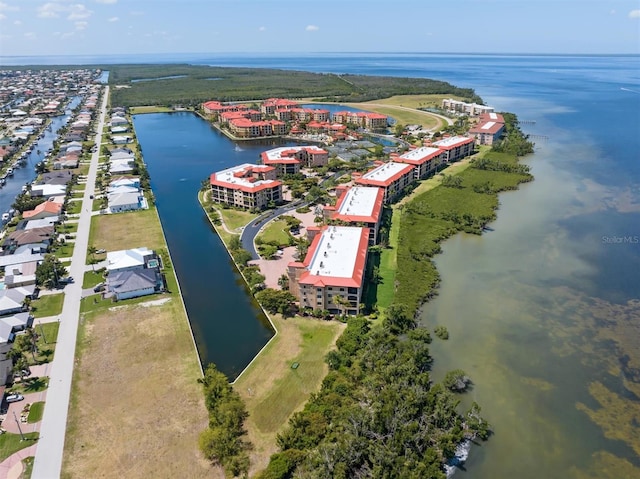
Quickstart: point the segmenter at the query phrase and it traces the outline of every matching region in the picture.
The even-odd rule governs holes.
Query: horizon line
[[[129,52],[125,53],[85,53],[63,54],[34,54],[12,55],[0,55],[0,58],[18,58],[25,57],[29,58],[46,57],[84,57],[88,56],[99,57],[130,56],[185,55],[271,55],[275,56],[280,55],[297,55],[301,56],[322,54],[333,55],[349,55],[353,54],[382,55],[386,54],[395,55],[403,54],[424,55],[471,55],[478,56],[482,55],[503,56],[640,56],[640,52],[634,53],[611,52],[605,53],[581,53],[569,52],[555,53],[533,52],[464,52],[426,51],[308,51],[304,52],[288,51],[259,52],[247,51],[205,52],[188,52],[153,52],[133,53]]]

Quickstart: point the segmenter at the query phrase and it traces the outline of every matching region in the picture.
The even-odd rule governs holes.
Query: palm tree
[[[21,380],[24,380],[24,377],[30,374],[30,369],[29,364],[25,357],[21,355],[14,364],[12,370],[12,374],[15,376],[19,376]]]
[[[278,282],[278,284],[281,288],[283,290],[288,290],[289,288],[289,278],[287,274],[283,274],[279,277]]]
[[[97,249],[94,245],[90,245],[88,248],[88,253],[91,257],[91,262],[92,264],[95,263],[95,254],[97,253]]]

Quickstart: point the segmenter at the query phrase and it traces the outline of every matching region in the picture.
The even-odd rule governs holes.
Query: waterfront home
[[[133,161],[135,158],[135,154],[127,149],[114,149],[109,156],[109,161],[115,161],[128,160]]]
[[[50,184],[35,184],[31,185],[30,196],[34,197],[38,197],[49,198],[57,196],[66,196],[66,185]]]
[[[339,186],[336,190],[337,201],[335,206],[328,205],[323,208],[323,217],[328,221],[350,226],[364,226],[368,228],[369,232],[369,245],[375,245],[381,221],[384,201],[384,192],[383,188],[358,186],[349,187]]]
[[[33,209],[24,211],[22,215],[24,219],[29,220],[39,220],[44,218],[53,217],[57,218],[61,213],[63,204],[53,201],[45,201],[38,205]]]
[[[422,147],[410,150],[400,155],[391,153],[390,158],[395,162],[409,164],[414,166],[414,180],[422,179],[436,172],[440,167],[446,163],[446,151],[440,148],[428,147]]]
[[[299,172],[301,167],[323,166],[328,163],[328,152],[325,150],[316,146],[298,146],[294,147],[281,147],[265,151],[261,153],[261,161],[263,165],[272,166],[277,169],[277,177],[281,177],[287,174],[295,174]]]
[[[326,310],[333,314],[344,314],[355,315],[359,314],[370,234],[368,228],[344,226],[326,226],[315,234],[304,260],[289,263],[288,270],[290,292],[298,299],[301,309]]]
[[[60,216],[54,215],[53,216],[49,216],[39,219],[24,219],[20,221],[16,226],[16,230],[26,230],[54,225],[60,221]]]
[[[158,267],[159,260],[155,252],[145,247],[141,247],[132,249],[107,252],[107,264],[106,268],[109,274],[122,271]]]
[[[112,192],[115,188],[122,187],[128,187],[140,189],[140,181],[139,177],[129,176],[121,176],[114,179],[109,183],[109,187]]]
[[[113,213],[119,213],[143,209],[147,209],[148,206],[143,194],[139,189],[127,187],[120,187],[107,194],[108,202],[108,212]]]
[[[113,144],[118,144],[116,145],[132,143],[133,139],[130,135],[126,135],[115,135],[111,137]]]
[[[282,183],[276,179],[276,170],[273,166],[242,164],[211,174],[210,178],[211,198],[213,202],[249,209],[265,209],[270,202],[277,203],[282,202]]]
[[[52,166],[54,170],[73,169],[78,168],[79,164],[79,156],[75,155],[65,155],[54,160]]]
[[[438,148],[445,151],[445,158],[448,163],[458,161],[473,154],[475,145],[474,139],[461,136],[456,136],[447,138],[434,142],[431,146]]]
[[[252,138],[282,135],[286,134],[286,125],[284,122],[277,120],[255,121],[244,118],[239,118],[237,119],[230,120],[228,126],[233,135],[238,138]]]
[[[6,316],[0,317],[0,386],[5,386],[8,380],[12,377],[13,365],[13,360],[6,354],[12,349],[17,333],[33,325],[34,318],[27,312],[19,312]]]
[[[110,123],[110,126],[115,126],[128,125],[128,121],[125,117],[119,116],[112,116]]]
[[[74,175],[71,171],[65,170],[67,171],[59,171],[47,172],[43,173],[40,182],[41,184],[62,185],[66,185],[70,182],[74,180]]]
[[[8,254],[19,253],[23,251],[39,251],[37,252],[47,251],[52,242],[55,233],[53,225],[45,227],[35,228],[27,230],[17,230],[12,232],[5,237],[2,243],[3,254]]]
[[[481,145],[493,145],[497,140],[501,138],[504,132],[505,124],[503,116],[496,113],[487,113],[479,115],[479,122],[468,131],[468,136],[475,139],[476,144]]]
[[[142,269],[121,271],[110,273],[107,278],[106,285],[107,292],[115,297],[116,300],[124,300],[148,295],[163,291],[163,281],[162,276],[157,268],[151,268],[149,269]]]
[[[118,134],[125,133],[129,131],[129,127],[127,126],[119,126],[115,127],[111,127],[110,131],[112,135],[113,134]]]
[[[381,162],[378,166],[362,175],[356,174],[352,174],[356,184],[364,186],[373,186],[383,189],[384,193],[384,203],[390,203],[403,193],[406,187],[412,184],[415,180],[413,171],[414,167],[410,164],[392,162],[382,163]]]
[[[130,173],[134,171],[135,163],[134,158],[128,159],[109,159],[109,171],[112,175],[121,174],[125,174]]]

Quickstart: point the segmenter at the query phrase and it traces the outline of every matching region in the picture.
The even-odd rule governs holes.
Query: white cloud
[[[115,16],[117,17],[112,17],[107,20],[109,22],[115,22],[119,21],[119,17]]]
[[[266,27],[262,26],[260,27],[259,27],[258,31],[263,32],[267,30]]]
[[[19,7],[11,6],[4,2],[0,2],[0,13],[3,12],[19,11]]]
[[[60,12],[67,10],[64,6],[53,2],[49,2],[42,5],[37,9],[39,17],[44,18],[54,18],[59,17]]]
[[[38,16],[42,18],[58,18],[63,14],[67,14],[67,19],[73,21],[87,19],[94,13],[83,4],[63,4],[55,2],[48,2],[37,8]]]
[[[83,4],[73,4],[75,5],[70,5],[69,9],[69,13],[68,20],[82,20],[88,18],[92,15],[92,11],[87,9]]]
[[[638,10],[633,10],[629,12],[628,17],[632,19],[640,18],[640,9],[636,9]]]
[[[135,16],[143,16],[144,14],[144,12],[140,11],[130,11],[130,15]]]
[[[84,21],[76,21],[75,24],[76,30],[83,30],[87,28],[88,22]]]
[[[22,25],[22,21],[18,20],[16,20],[12,23],[17,26],[18,26]]]
[[[94,0],[98,3],[107,4],[113,4],[117,3],[117,0]]]
[[[7,18],[6,15],[5,15],[1,13],[0,14],[0,20],[3,20]]]
[[[305,29],[305,30],[310,32],[313,31],[318,31],[319,29],[319,27],[315,25],[308,25]]]
[[[28,32],[24,34],[24,37],[30,39],[35,39],[37,36],[35,32]]]
[[[65,39],[68,38],[73,37],[75,34],[75,32],[66,32],[61,35],[61,38]]]

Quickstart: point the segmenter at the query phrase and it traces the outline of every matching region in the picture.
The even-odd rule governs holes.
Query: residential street
[[[64,291],[65,296],[63,308],[60,318],[60,326],[55,354],[51,369],[49,385],[32,475],[33,479],[54,479],[60,477],[65,439],[71,386],[75,355],[75,350],[82,292],[82,279],[84,275],[92,211],[92,201],[89,196],[94,194],[95,183],[99,160],[100,147],[92,155],[83,198],[83,206],[80,213],[75,245],[69,271],[71,276],[78,278],[77,282],[67,285]],[[95,141],[97,145],[101,144],[106,115],[109,87],[105,86]]]

